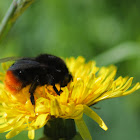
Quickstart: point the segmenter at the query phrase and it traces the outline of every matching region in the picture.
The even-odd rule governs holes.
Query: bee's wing
[[[10,61],[15,61],[20,59],[22,58],[16,57],[5,57],[7,58],[2,58],[0,59],[0,63],[2,63]]]
[[[7,70],[15,70],[24,69],[35,68],[43,66],[38,62],[33,60],[27,59],[21,59],[17,61]]]

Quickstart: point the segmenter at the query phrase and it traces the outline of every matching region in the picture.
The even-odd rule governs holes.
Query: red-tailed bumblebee
[[[18,60],[7,70],[5,78],[5,85],[9,90],[13,92],[17,92],[21,90],[24,87],[28,85],[31,85],[29,90],[31,103],[34,105],[35,105],[34,94],[35,89],[40,85],[40,86],[47,85],[52,85],[55,92],[59,95],[60,95],[61,91],[61,87],[65,87],[72,79],[72,75],[70,74],[66,65],[64,61],[60,58],[56,56],[48,54],[43,54],[33,58],[22,58]],[[0,60],[0,62],[5,61],[13,60],[14,58],[10,57],[12,58],[5,58]],[[58,90],[55,85],[55,84],[59,83],[60,85],[60,89],[58,92]]]

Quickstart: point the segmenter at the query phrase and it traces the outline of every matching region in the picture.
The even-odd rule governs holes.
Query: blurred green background
[[[87,61],[96,59],[98,67],[99,66],[114,64],[118,67],[118,75],[126,76],[128,75],[134,77],[134,82],[140,81],[140,5],[140,0],[129,0],[125,1],[117,0],[61,0],[36,0],[36,2],[29,7],[17,21],[12,29],[0,45],[0,58],[11,56],[35,56],[41,53],[48,53],[64,57],[68,57],[72,56],[76,57],[80,55],[84,56]],[[95,106],[102,108],[97,110],[95,110],[105,122],[109,129],[105,132],[93,121],[85,116],[84,118],[94,140],[139,140],[140,138],[140,90],[133,94],[125,97],[102,101]],[[0,0],[0,21],[3,18],[12,0]],[[27,139],[27,134],[25,131],[10,140]],[[36,140],[42,137],[43,129],[41,129],[36,131]],[[0,134],[0,140],[5,140],[4,134]]]

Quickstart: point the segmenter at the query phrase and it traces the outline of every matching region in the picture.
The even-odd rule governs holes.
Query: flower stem
[[[45,135],[53,140],[57,140],[61,138],[64,138],[65,140],[69,140],[73,138],[76,134],[76,132],[75,123],[73,119],[68,119],[57,118],[49,120],[47,124],[44,127],[44,133]]]
[[[17,19],[26,9],[28,7],[35,1],[33,0],[13,0],[13,1],[10,6],[3,19],[1,22],[0,27],[0,41],[2,41],[4,37],[5,37],[16,21]]]

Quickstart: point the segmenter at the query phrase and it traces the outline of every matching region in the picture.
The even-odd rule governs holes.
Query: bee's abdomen
[[[11,92],[15,92],[15,93],[21,90],[22,88],[22,82],[16,77],[12,71],[7,71],[5,78],[5,85],[6,89],[10,91]]]

